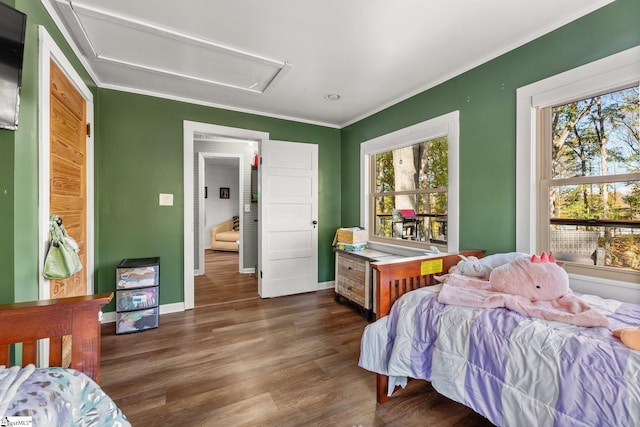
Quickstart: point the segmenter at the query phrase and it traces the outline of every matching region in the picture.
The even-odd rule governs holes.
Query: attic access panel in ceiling
[[[73,37],[89,60],[96,60],[127,67],[252,93],[262,94],[273,88],[289,69],[290,64],[245,52],[207,40],[177,32],[169,29],[118,16],[67,0],[56,0],[54,4],[70,30]]]

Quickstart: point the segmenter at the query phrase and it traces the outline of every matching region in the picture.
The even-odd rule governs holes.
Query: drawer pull
[[[353,289],[351,288],[353,287],[349,286],[346,288],[350,291]]]
[[[352,270],[352,267],[350,266],[347,267],[348,270]]]

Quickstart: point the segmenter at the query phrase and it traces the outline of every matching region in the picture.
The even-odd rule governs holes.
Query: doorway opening
[[[218,134],[196,133],[194,137],[194,149],[197,159],[194,176],[194,194],[197,200],[194,204],[195,215],[194,222],[194,274],[203,273],[203,248],[213,245],[218,250],[236,250],[239,254],[239,264],[237,270],[241,273],[253,273],[258,257],[258,232],[257,228],[258,204],[253,202],[252,176],[253,172],[252,163],[253,157],[258,151],[258,141],[246,139],[234,138]],[[222,225],[222,241],[213,242],[211,227]],[[206,182],[205,174],[206,169],[217,177],[213,182]],[[207,218],[205,210],[206,205],[215,207]],[[237,233],[229,227],[235,221]],[[203,197],[206,188],[207,198]],[[229,168],[235,168],[234,172]]]
[[[197,201],[196,205],[197,213],[197,233],[194,233],[194,275],[201,275],[206,274],[205,250],[236,252],[237,262],[234,269],[239,272],[243,271],[244,252],[243,235],[245,231],[250,231],[250,227],[244,226],[244,215],[252,212],[244,212],[243,200],[244,176],[241,166],[243,154],[219,153],[199,150],[201,144],[197,142],[196,147],[198,157],[197,178]]]
[[[205,274],[194,277],[194,299],[196,308],[260,299],[257,289],[257,277],[253,274],[240,273],[236,267],[238,263],[238,253],[229,251],[214,251],[210,249],[204,250]]]
[[[195,122],[185,121],[183,125],[184,189],[184,309],[192,309],[195,305],[194,273],[198,270],[199,254],[199,246],[196,248],[196,235],[200,236],[199,210],[195,207],[200,194],[204,192],[204,186],[198,184],[198,152],[219,154],[223,157],[238,156],[240,174],[242,174],[242,187],[238,190],[239,200],[240,233],[239,254],[242,258],[237,273],[254,273],[257,262],[258,235],[257,224],[252,215],[257,219],[259,207],[259,198],[252,204],[251,177],[251,164],[254,153],[259,152],[261,142],[269,138],[268,133]],[[208,197],[220,197],[220,187],[213,189],[207,188]],[[251,238],[256,239],[250,252]],[[254,248],[256,253],[255,261],[252,257]],[[256,227],[253,234],[252,227]]]

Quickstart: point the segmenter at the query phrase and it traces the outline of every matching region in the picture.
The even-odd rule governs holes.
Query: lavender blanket
[[[608,318],[610,326],[588,328],[550,320],[534,319],[504,308],[485,309],[440,304],[434,289],[425,288],[406,294],[394,305],[391,314],[366,327],[362,338],[360,364],[363,368],[390,376],[390,389],[397,384],[402,385],[408,377],[428,380],[442,394],[470,407],[497,425],[512,426],[609,426],[640,426],[640,351],[631,350],[610,334],[613,328],[640,325],[640,306],[602,299],[591,295],[581,295],[582,299]]]

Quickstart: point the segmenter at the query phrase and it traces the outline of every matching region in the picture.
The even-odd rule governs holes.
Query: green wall
[[[95,95],[95,84],[81,65],[40,2],[32,0],[18,0],[10,1],[0,0],[27,14],[27,22],[18,131],[0,130],[0,229],[2,237],[0,241],[0,302],[9,302],[36,299],[38,295],[38,128],[37,122],[38,110],[38,26],[43,25]]]
[[[14,203],[14,190],[13,186],[14,174],[14,136],[12,132],[0,128],[0,173],[0,235],[3,236],[0,240],[0,303],[14,302],[14,235],[14,217],[13,213]]]
[[[639,0],[619,0],[575,22],[444,83],[341,130],[97,88],[61,35],[38,0],[1,0],[27,13],[28,25],[19,131],[0,130],[0,262],[0,303],[37,298],[38,267],[37,216],[38,202],[37,45],[37,25],[44,25],[94,94],[95,122],[95,144],[96,226],[95,291],[100,292],[114,290],[116,264],[125,257],[161,256],[161,304],[183,301],[182,162],[182,121],[186,120],[269,132],[273,139],[319,144],[319,282],[332,280],[334,276],[331,243],[335,229],[340,226],[359,223],[359,154],[360,142],[456,110],[460,110],[461,132],[461,248],[482,247],[494,252],[514,249],[515,238],[515,91],[519,87],[563,71],[640,44],[640,28],[637,24],[640,8]],[[159,192],[174,193],[174,207],[158,207]]]
[[[38,295],[38,135],[37,81],[38,47],[37,26],[43,24],[94,94],[95,134],[95,226],[96,230],[94,283],[96,293],[115,289],[115,267],[122,258],[161,256],[161,304],[183,302],[182,161],[182,122],[186,120],[269,132],[273,139],[319,144],[319,282],[333,280],[333,261],[331,243],[335,229],[340,226],[340,131],[335,129],[200,106],[97,88],[59,32],[41,3],[36,0],[17,0],[5,2],[28,14],[28,20],[19,131],[0,130],[0,225],[3,237],[0,242],[0,303],[36,299]],[[174,193],[174,207],[158,207],[158,192]]]
[[[452,79],[347,127],[342,130],[342,165],[358,165],[360,143],[370,139],[456,110],[460,111],[460,249],[485,248],[490,253],[509,251],[515,249],[515,187],[516,89],[531,83],[640,44],[640,0],[618,0],[613,3],[559,29]],[[355,224],[359,222],[360,208],[359,168],[342,167],[342,224]]]
[[[183,124],[184,120],[269,132],[271,139],[319,144],[319,282],[334,280],[332,244],[333,232],[340,226],[340,161],[340,131],[335,129],[213,108],[111,90],[99,89],[96,124],[96,219],[97,229],[96,276],[97,292],[112,291],[115,286],[115,268],[122,258],[161,256],[161,304],[183,302]],[[158,207],[159,192],[174,194],[174,207]]]
[[[14,208],[14,175],[15,137],[16,132],[0,128],[0,236],[4,236],[0,239],[0,303],[13,302],[15,293],[14,286]],[[15,7],[15,0],[2,1],[10,6]]]

